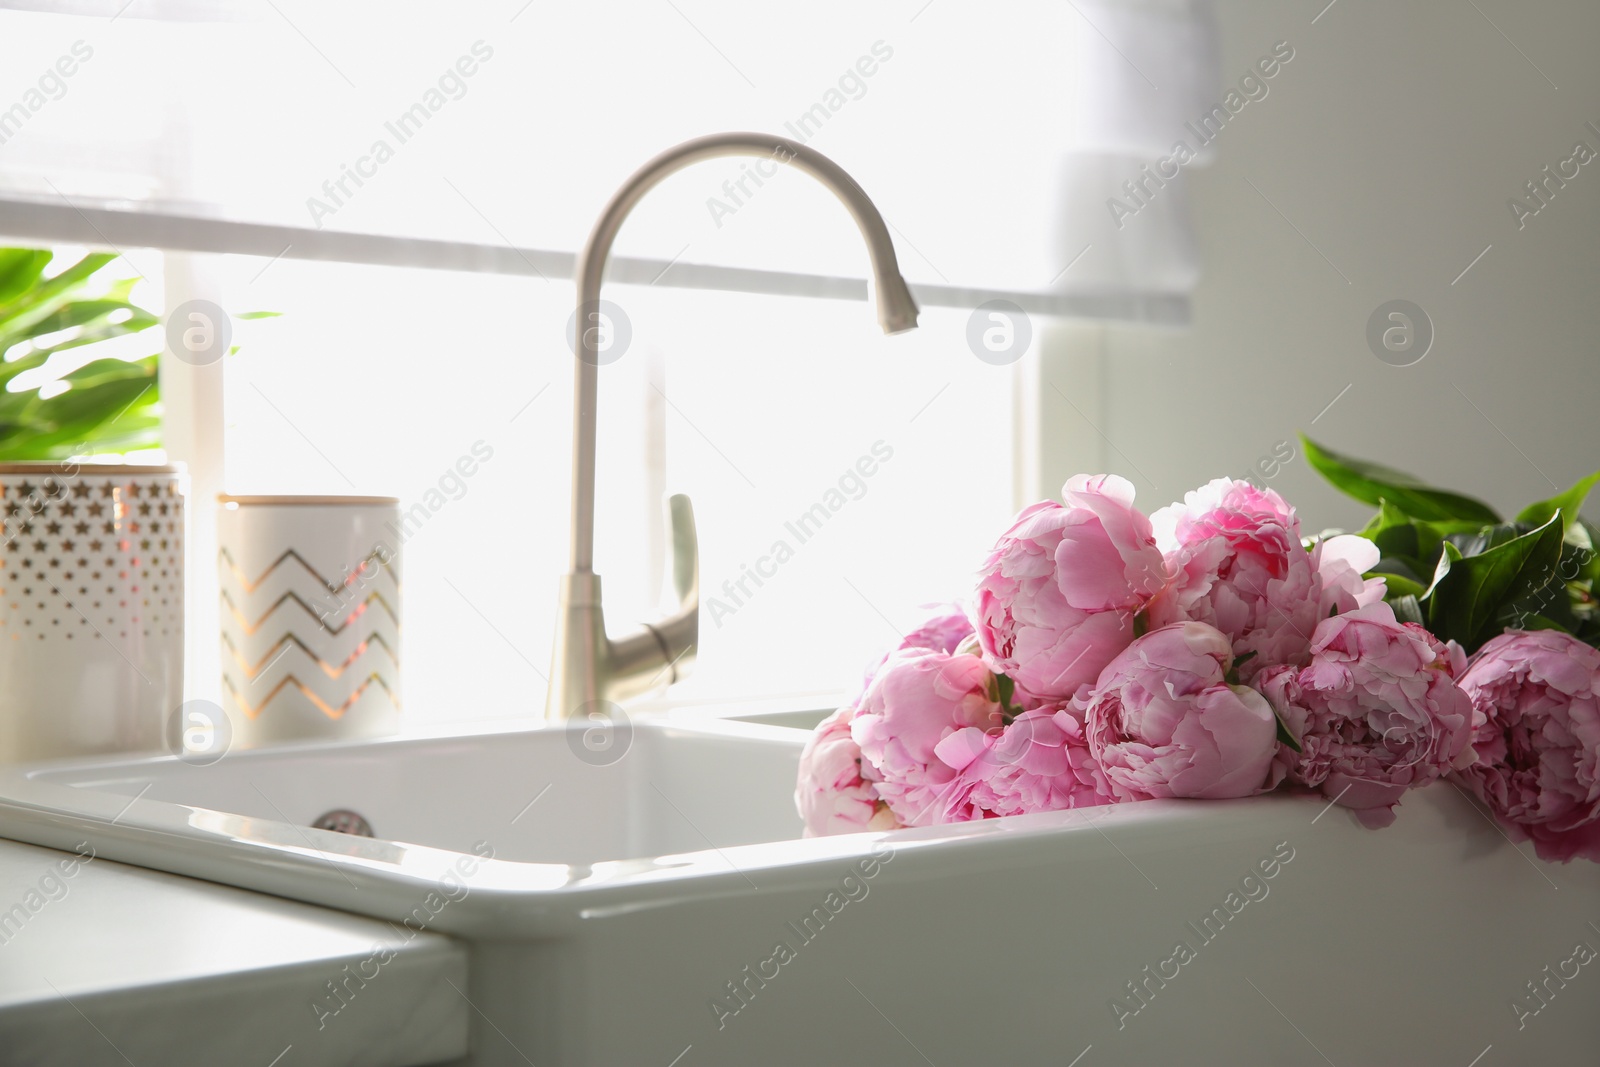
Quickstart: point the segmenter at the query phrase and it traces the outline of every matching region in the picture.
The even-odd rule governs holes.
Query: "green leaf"
[[[32,320],[32,316],[47,315],[62,303],[67,302],[82,283],[117,257],[115,253],[91,253],[53,277],[40,281],[30,289],[0,305],[0,326],[10,327],[15,320]]]
[[[45,268],[54,257],[48,250],[17,248],[2,248],[0,252],[0,306],[8,303],[35,286]]]
[[[1600,528],[1580,516],[1576,524],[1568,529],[1566,534],[1568,542],[1579,550],[1580,571],[1577,580],[1592,582],[1600,582],[1600,539]]]
[[[1301,744],[1293,735],[1275,707],[1273,711],[1276,727],[1276,737],[1278,742],[1287,746],[1297,753],[1301,753],[1303,749]]]
[[[1437,563],[1432,580],[1422,599],[1429,598],[1443,579],[1447,577],[1453,564],[1464,558],[1458,547],[1452,542],[1446,542],[1441,546],[1443,550]]]
[[[1525,628],[1522,620],[1531,616],[1541,616],[1557,628],[1576,634],[1596,608],[1592,597],[1594,583],[1585,577],[1585,570],[1593,555],[1588,533],[1580,524],[1569,528],[1563,542],[1559,562],[1554,570],[1541,574],[1536,589],[1507,606],[1502,618],[1506,628]]]
[[[1333,485],[1355,499],[1379,507],[1386,500],[1412,518],[1427,520],[1470,520],[1482,523],[1496,523],[1500,521],[1498,514],[1486,504],[1474,498],[1429,486],[1409,474],[1380,465],[1344,456],[1322,447],[1301,434],[1307,461]]]
[[[1401,597],[1420,598],[1426,591],[1427,586],[1414,578],[1386,571],[1379,567],[1363,576],[1368,578],[1379,577],[1386,581],[1386,599]]]
[[[137,361],[131,361],[107,358],[91,361],[59,380],[69,383],[71,390],[76,391],[94,387],[109,381],[134,378],[153,385],[159,356],[151,356]]]
[[[245,320],[272,318],[281,316],[282,312],[270,311],[252,311],[250,312],[244,312],[231,316],[236,319]]]
[[[1385,576],[1396,575],[1426,587],[1427,583],[1422,576],[1423,569],[1431,575],[1433,567],[1420,569],[1411,560],[1390,556],[1383,556],[1368,573],[1367,578],[1377,573]]]
[[[1363,536],[1375,540],[1378,535],[1391,528],[1408,526],[1412,518],[1386,499],[1380,499],[1378,512],[1359,533]]]
[[[128,312],[128,319],[141,318],[153,326],[158,320],[155,316],[124,300],[112,299],[74,300],[63,304],[44,317],[36,320],[22,339],[84,325],[110,316],[118,312]]]
[[[53,350],[49,349],[43,349],[31,352],[26,355],[8,362],[0,362],[0,389],[4,389],[12,378],[43,365],[49,358]]]
[[[1231,666],[1225,671],[1224,680],[1228,685],[1240,685],[1238,671],[1241,666],[1257,655],[1255,649],[1235,657]]]
[[[1419,560],[1432,554],[1437,544],[1426,547],[1417,523],[1408,519],[1406,521],[1381,528],[1371,538],[1378,547],[1383,556],[1412,561]]]
[[[55,459],[85,451],[108,451],[156,445],[159,424],[153,374],[142,380],[136,377],[123,378],[67,392],[38,403],[21,435],[10,435],[0,443],[0,462],[21,459]]]
[[[49,352],[60,351],[117,336],[140,332],[159,324],[159,319],[147,311],[124,301],[110,300],[90,300],[66,303],[44,317],[32,318],[12,329],[0,328],[0,350],[8,349],[24,341],[31,341],[37,346],[39,337],[76,328],[78,332],[60,342],[40,349]]]
[[[38,390],[0,394],[0,462],[57,459],[87,451],[111,451],[158,446],[159,438],[158,356],[151,356],[135,361],[104,359],[92,361],[60,380],[69,384],[67,391],[42,399]]]
[[[1579,511],[1593,487],[1600,481],[1600,470],[1579,481],[1566,491],[1554,497],[1529,505],[1516,515],[1517,521],[1541,525],[1559,511],[1563,516],[1566,529],[1576,525],[1579,519]]]
[[[1441,639],[1454,639],[1471,653],[1493,634],[1493,624],[1504,608],[1541,587],[1558,566],[1562,547],[1562,527],[1559,516],[1553,516],[1544,525],[1496,545],[1478,555],[1466,556],[1452,543],[1446,542],[1433,582],[1423,599],[1428,628]]]
[[[1479,555],[1492,548],[1496,547],[1532,530],[1535,525],[1507,523],[1500,523],[1481,527],[1467,533],[1452,533],[1445,538],[1456,545],[1464,557]]]
[[[1398,621],[1404,623],[1408,622],[1420,625],[1424,624],[1423,612],[1417,596],[1411,595],[1402,595],[1389,602],[1391,607],[1395,614]]]

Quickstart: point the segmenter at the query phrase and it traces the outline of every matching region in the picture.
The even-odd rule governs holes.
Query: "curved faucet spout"
[[[772,135],[734,132],[697,138],[663,152],[636,171],[612,197],[596,223],[577,262],[577,322],[588,325],[597,312],[603,272],[617,233],[635,205],[656,184],[682,168],[707,159],[733,155],[767,156],[810,174],[833,192],[852,214],[868,247],[877,295],[879,320],[886,333],[902,332],[917,326],[918,307],[898,269],[897,257],[887,227],[875,206],[852,177],[829,158],[795,141]],[[578,362],[574,412],[574,459],[571,569],[575,572],[592,571],[597,383],[599,362],[597,330],[575,330]]]
[[[731,155],[765,156],[807,172],[835,194],[852,215],[868,247],[880,324],[887,334],[915,328],[919,310],[900,272],[890,233],[878,210],[853,178],[830,159],[796,141],[768,134],[733,132],[687,141],[655,157],[632,175],[606,204],[577,260],[576,328],[573,337],[576,353],[570,571],[564,580],[546,717],[559,720],[583,714],[603,714],[594,705],[680,678],[692,658],[697,637],[698,597],[684,598],[677,615],[618,642],[606,638],[601,611],[599,580],[593,569],[598,370],[601,362],[597,325],[603,272],[617,233],[637,202],[664,178],[695,162]],[[675,545],[694,545],[692,515],[685,502],[674,509]],[[688,515],[688,535],[676,527],[680,515]]]

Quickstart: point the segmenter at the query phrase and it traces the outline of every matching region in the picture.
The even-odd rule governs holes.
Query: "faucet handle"
[[[692,501],[686,494],[673,494],[668,502],[671,531],[671,562],[674,590],[678,598],[680,611],[687,609],[697,612],[699,596],[698,539]]]
[[[669,499],[673,582],[678,601],[677,609],[661,620],[643,626],[623,636],[605,639],[606,682],[603,693],[606,699],[621,700],[658,691],[686,677],[696,659],[699,627],[699,579],[697,534],[691,501],[686,495],[675,495]]]
[[[699,561],[697,529],[691,499],[685,494],[674,494],[668,501],[671,530],[671,564],[674,590],[678,600],[678,608],[674,613],[651,627],[660,638],[670,669],[670,684],[687,676],[696,658],[699,632]]]

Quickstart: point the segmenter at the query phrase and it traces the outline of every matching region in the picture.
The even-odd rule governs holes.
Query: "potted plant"
[[[90,451],[104,453],[158,447],[160,438],[158,355],[132,359],[97,354],[116,338],[144,333],[160,324],[159,317],[129,300],[138,277],[115,277],[111,265],[121,257],[111,253],[90,253],[64,269],[46,276],[55,254],[43,249],[3,248],[0,257],[0,388],[0,463],[60,460]],[[33,374],[34,385],[16,390],[12,385],[24,374],[58,368],[57,376]]]

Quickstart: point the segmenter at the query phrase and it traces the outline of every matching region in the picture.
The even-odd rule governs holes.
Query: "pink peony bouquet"
[[[1135,506],[1133,485],[1115,475],[1074,476],[1061,498],[1024,508],[988,553],[966,605],[940,608],[870,672],[860,695],[821,723],[802,754],[796,799],[809,836],[930,825],[1159,798],[1236,799],[1281,789],[1317,792],[1370,828],[1389,825],[1405,792],[1449,776],[1471,791],[1510,832],[1549,860],[1600,859],[1600,622],[1591,593],[1600,576],[1593,529],[1576,514],[1595,477],[1505,523],[1484,504],[1375,465],[1345,459],[1304,439],[1308,460],[1338,487],[1381,508],[1362,533],[1304,537],[1296,511],[1274,490],[1236,479],[1214,480],[1148,517]]]

